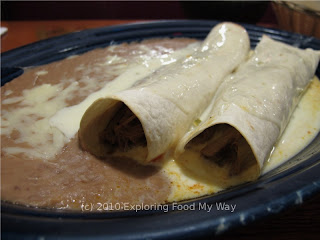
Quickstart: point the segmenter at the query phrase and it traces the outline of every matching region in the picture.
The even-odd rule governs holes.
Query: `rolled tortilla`
[[[141,81],[138,85],[107,98],[99,99],[89,107],[83,116],[80,125],[79,133],[80,144],[84,149],[101,158],[117,156],[126,156],[134,159],[143,164],[151,163],[165,155],[170,155],[180,139],[192,125],[194,121],[205,109],[225,77],[229,74],[242,62],[246,59],[250,48],[250,42],[246,30],[241,26],[231,23],[221,23],[213,28],[200,47],[190,56],[180,59],[176,62],[161,68]]]
[[[228,76],[215,95],[211,106],[207,110],[208,114],[204,117],[199,125],[184,136],[176,150],[178,161],[188,171],[210,181],[214,181],[219,185],[225,187],[256,179],[260,174],[260,170],[272,152],[273,148],[288,124],[291,115],[301,97],[314,75],[318,64],[320,53],[311,49],[302,50],[271,39],[264,35],[251,57],[239,67],[235,73]],[[197,170],[196,174],[193,169]]]

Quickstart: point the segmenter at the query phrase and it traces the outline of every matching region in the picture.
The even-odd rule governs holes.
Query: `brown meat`
[[[241,134],[235,129],[227,125],[222,125],[217,127],[216,131],[213,131],[214,128],[209,128],[208,131],[212,135],[206,146],[202,148],[201,153],[204,157],[212,161],[218,165],[218,166],[223,167],[229,164],[229,175],[232,176],[239,174],[241,172],[243,160],[239,153],[242,149],[239,148],[247,148],[247,145]],[[205,133],[207,130],[202,133],[208,138],[207,134]]]
[[[128,107],[123,104],[117,113],[116,113],[100,136],[100,140],[113,146],[114,151],[117,147],[121,151],[126,151],[134,146],[142,145],[146,145],[146,139],[144,133],[143,128],[139,120]]]
[[[211,134],[211,139],[209,140],[207,145],[201,150],[201,154],[206,157],[209,158],[215,157],[221,155],[231,155],[227,152],[229,151],[233,151],[236,149],[237,152],[237,146],[236,148],[237,142],[241,136],[241,134],[233,128],[229,127],[226,126],[223,130],[222,129],[223,133],[220,137],[214,137],[214,131],[212,136]]]

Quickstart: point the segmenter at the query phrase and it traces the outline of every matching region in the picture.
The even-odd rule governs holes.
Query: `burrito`
[[[88,151],[99,158],[128,157],[137,161],[142,164],[155,164],[161,162],[156,160],[164,159],[172,155],[179,141],[206,108],[219,87],[228,74],[235,70],[247,57],[250,49],[250,41],[246,29],[236,24],[226,22],[215,26],[200,46],[189,56],[180,59],[174,63],[164,66],[140,81],[138,85],[110,96],[96,100],[87,110],[81,120],[78,134],[80,143],[83,149]]]
[[[195,176],[217,184],[223,188],[254,180],[260,175],[260,171],[264,163],[272,153],[275,145],[288,124],[291,115],[315,73],[319,60],[320,52],[310,49],[302,50],[274,40],[264,35],[248,60],[240,65],[236,72],[230,74],[218,90],[207,110],[205,115],[200,118],[198,126],[190,130],[182,139],[175,152],[178,162],[186,171]]]

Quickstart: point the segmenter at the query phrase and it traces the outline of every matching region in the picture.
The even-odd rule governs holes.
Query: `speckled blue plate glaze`
[[[229,230],[237,226],[246,225],[265,216],[280,212],[296,204],[300,204],[313,195],[320,192],[320,133],[311,144],[286,163],[258,179],[257,181],[239,186],[215,195],[179,203],[179,207],[196,210],[178,210],[176,205],[171,204],[161,210],[144,211],[108,212],[73,212],[33,208],[2,202],[2,238],[47,239],[63,238],[86,239],[181,239],[187,237],[195,237],[218,234]],[[23,73],[22,67],[41,65],[58,60],[74,54],[80,54],[93,49],[124,42],[138,41],[149,38],[168,37],[187,37],[203,39],[214,25],[218,23],[217,21],[159,21],[153,22],[123,25],[87,30],[49,39],[25,46],[2,54],[1,73],[1,85],[2,85]],[[252,47],[257,44],[262,34],[266,34],[277,40],[302,48],[320,49],[320,40],[314,38],[272,29],[243,24],[250,36]],[[223,204],[236,205],[234,212],[218,210],[216,205]],[[320,77],[320,67],[318,67],[316,76]]]

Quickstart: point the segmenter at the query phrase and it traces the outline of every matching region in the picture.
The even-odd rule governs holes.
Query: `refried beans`
[[[54,143],[55,139],[49,139],[46,143],[30,142],[26,141],[18,126],[11,126],[11,130],[6,134],[2,131],[1,140],[2,144],[1,155],[1,190],[2,200],[22,205],[51,208],[80,210],[82,204],[115,203],[146,204],[165,203],[170,193],[170,182],[160,169],[152,166],[141,166],[127,159],[98,159],[80,148],[77,136],[66,142],[58,153],[47,154],[43,149]],[[68,90],[67,95],[63,100],[60,108],[74,105],[80,103],[87,95],[100,89],[107,83],[119,75],[120,71],[136,61],[142,55],[153,57],[149,54],[164,54],[168,49],[173,50],[185,47],[195,41],[191,39],[153,39],[139,43],[123,44],[102,49],[97,49],[84,54],[41,66],[24,69],[24,74],[1,87],[2,100],[2,108],[1,115],[4,125],[8,126],[13,123],[6,119],[7,113],[16,112],[28,103],[23,102],[23,97],[26,91],[40,86],[59,85],[54,96],[47,97],[46,101],[59,97],[62,91]],[[35,127],[31,134],[37,134],[37,127],[32,124],[46,118],[31,111],[21,114],[17,123],[23,123],[23,126]],[[37,154],[28,154],[30,149],[32,152],[38,143],[39,147]],[[49,110],[50,106],[42,106],[43,111]],[[16,151],[16,146],[20,149],[25,149],[25,152]],[[15,150],[14,154],[4,149]],[[40,98],[35,104],[42,104]],[[147,50],[141,48],[142,44]]]

